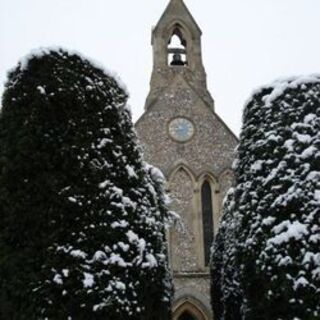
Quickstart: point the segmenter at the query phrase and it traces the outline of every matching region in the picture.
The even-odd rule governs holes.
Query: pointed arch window
[[[210,251],[213,240],[213,234],[214,230],[213,225],[213,216],[212,193],[212,189],[210,183],[207,181],[205,181],[202,186],[201,191],[202,214],[203,226],[203,233],[204,251],[205,265],[207,266],[209,264],[210,258]]]
[[[177,24],[174,28],[171,36],[168,43],[168,49],[167,47],[168,55],[168,65],[171,66],[185,66],[188,64],[187,57],[187,45],[186,41],[183,36],[183,34],[181,30],[181,26]]]

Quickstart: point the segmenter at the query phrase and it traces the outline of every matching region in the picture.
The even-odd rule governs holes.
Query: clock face
[[[185,142],[189,140],[193,135],[195,130],[193,125],[192,122],[185,118],[176,118],[171,121],[169,125],[169,133],[173,139],[174,139],[180,142]]]

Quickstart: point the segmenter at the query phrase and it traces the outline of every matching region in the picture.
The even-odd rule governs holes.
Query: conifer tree
[[[212,309],[214,313],[214,319],[219,320],[240,320],[240,312],[241,300],[238,275],[239,277],[239,268],[235,260],[237,243],[236,236],[238,225],[234,209],[234,189],[232,188],[228,193],[225,199],[222,212],[218,234],[215,237],[212,249],[211,262],[211,295]]]
[[[241,221],[238,233],[238,244],[237,257],[241,270],[240,282],[243,295],[243,319],[249,320],[266,319],[290,319],[313,320],[320,319],[320,252],[320,121],[320,77],[313,76],[304,78],[294,78],[277,82],[256,92],[245,107],[243,128],[241,133],[236,172],[235,206]]]
[[[150,173],[155,172],[144,164],[131,121],[130,112],[126,106],[127,94],[115,79],[101,68],[78,54],[61,50],[46,49],[31,54],[10,73],[3,99],[3,107],[0,117],[0,278],[1,319],[120,319],[168,319],[170,315],[170,305],[172,289],[167,263],[164,222],[168,215],[168,211],[160,180]]]

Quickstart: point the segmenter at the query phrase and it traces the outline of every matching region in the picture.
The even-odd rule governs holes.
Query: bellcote
[[[150,85],[150,92],[146,102],[146,110],[157,97],[157,94],[170,84],[177,75],[181,75],[196,92],[213,108],[213,100],[207,89],[206,76],[202,61],[201,42],[201,30],[185,4],[183,0],[171,0],[168,5],[157,24],[153,29],[152,34],[153,60],[153,70]]]
[[[189,68],[195,68],[198,64],[202,65],[201,56],[201,36],[202,32],[184,3],[183,0],[171,0],[152,33],[152,42],[154,57],[154,67],[160,67],[169,66],[172,61],[172,56],[180,53]],[[173,49],[180,49],[180,52],[174,52]],[[180,45],[175,48],[174,45]]]

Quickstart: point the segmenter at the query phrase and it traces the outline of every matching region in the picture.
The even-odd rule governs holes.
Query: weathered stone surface
[[[227,128],[219,118],[204,102],[196,92],[195,92],[185,83],[177,87],[174,81],[170,87],[163,91],[156,102],[148,110],[137,123],[136,127],[140,138],[143,144],[146,159],[150,161],[156,161],[161,170],[168,176],[171,172],[179,163],[186,163],[197,177],[205,172],[211,172],[217,179],[225,171],[231,168],[234,151],[237,141],[235,137]],[[171,120],[177,117],[185,117],[192,121],[195,127],[195,133],[193,138],[188,142],[182,144],[172,140],[168,133],[168,126]]]
[[[194,195],[194,184],[191,176],[187,172],[187,171],[181,168],[175,173],[170,182],[170,188],[173,201],[172,205],[172,209],[180,215],[181,219],[181,223],[176,227],[176,231],[171,231],[171,243],[176,245],[170,247],[170,249],[172,268],[175,272],[181,272],[196,271],[199,269],[198,262],[196,240],[195,228],[193,227],[196,220],[196,216],[191,205],[192,203]]]

